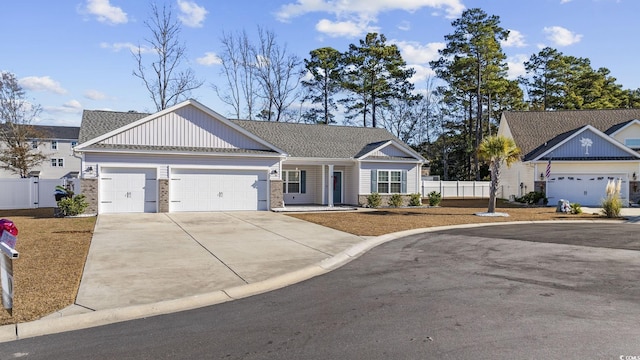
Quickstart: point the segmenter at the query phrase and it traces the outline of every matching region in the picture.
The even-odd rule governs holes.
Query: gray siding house
[[[153,114],[84,110],[80,133],[80,143],[75,150],[82,158],[82,193],[86,195],[94,212],[171,212],[194,211],[267,210],[297,204],[316,204],[330,206],[337,204],[362,205],[373,191],[387,197],[395,193],[406,195],[420,192],[420,170],[425,159],[385,129],[236,120],[228,119],[194,100],[188,100],[163,111]]]

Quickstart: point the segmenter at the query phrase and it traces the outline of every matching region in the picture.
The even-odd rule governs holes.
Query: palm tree
[[[521,151],[515,144],[513,139],[502,136],[490,136],[483,139],[477,150],[478,158],[489,163],[491,176],[490,195],[488,209],[488,213],[495,213],[496,203],[496,195],[499,181],[500,169],[503,162],[509,167],[515,161],[519,160]]]

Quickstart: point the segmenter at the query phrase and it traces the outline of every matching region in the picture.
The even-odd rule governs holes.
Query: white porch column
[[[330,164],[329,166],[328,164],[328,179],[329,183],[328,190],[328,206],[333,208],[334,204],[333,198],[334,190],[334,183],[333,179],[334,165]]]
[[[321,198],[321,203],[322,205],[326,205],[327,204],[326,195],[327,192],[325,187],[326,185],[325,165],[321,165],[321,193],[322,191]]]

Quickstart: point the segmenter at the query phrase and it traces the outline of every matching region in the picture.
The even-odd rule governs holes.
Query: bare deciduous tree
[[[222,64],[221,74],[225,76],[227,82],[224,90],[215,84],[212,85],[220,99],[225,103],[231,106],[233,110],[233,115],[237,118],[245,118],[251,120],[255,115],[255,110],[257,79],[255,73],[255,57],[254,50],[245,31],[236,34],[223,32],[221,39],[222,49],[220,57]]]
[[[289,117],[285,115],[287,110],[298,97],[297,88],[302,75],[301,66],[302,62],[298,56],[288,53],[286,45],[282,46],[277,43],[275,33],[258,27],[258,44],[251,44],[245,32],[234,34],[227,33],[222,35],[222,73],[227,78],[226,90],[222,91],[214,85],[216,91],[221,100],[230,105],[238,118],[243,116],[250,119],[254,117],[269,121],[282,121]],[[263,103],[258,106],[257,101]]]
[[[0,75],[0,167],[16,174],[23,178],[27,177],[31,169],[42,163],[47,158],[42,152],[32,148],[35,143],[37,149],[38,139],[46,136],[35,129],[31,124],[41,111],[41,107],[27,101],[24,90],[19,84],[14,74],[3,71]]]
[[[147,69],[145,65],[142,47],[138,47],[137,51],[132,53],[137,62],[137,69],[133,71],[133,75],[141,79],[145,85],[158,111],[174,105],[188,97],[191,90],[198,88],[204,83],[197,79],[190,67],[182,70],[180,66],[186,55],[186,48],[179,38],[181,28],[180,24],[173,16],[171,8],[164,5],[160,11],[156,5],[151,4],[152,14],[149,20],[145,21],[145,25],[151,31],[151,39],[145,39],[152,51],[156,56],[156,60],[152,61],[150,65],[151,69]]]

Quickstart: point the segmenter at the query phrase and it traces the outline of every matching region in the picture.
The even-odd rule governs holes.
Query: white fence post
[[[433,191],[440,192],[442,198],[460,197],[465,198],[484,198],[488,197],[488,187],[490,186],[490,182],[486,181],[467,181],[469,182],[461,181],[433,181],[423,180],[421,187],[423,197],[427,197],[429,193]],[[465,188],[469,186],[473,187],[468,192]]]

